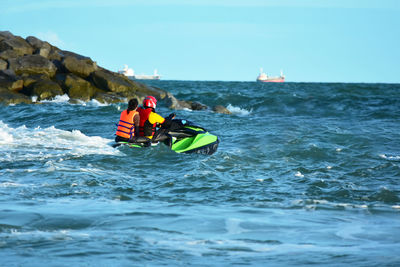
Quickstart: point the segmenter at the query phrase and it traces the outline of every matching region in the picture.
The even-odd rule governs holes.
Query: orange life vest
[[[152,124],[148,121],[149,116],[152,111],[152,108],[147,108],[139,107],[137,110],[140,116],[139,131],[139,136],[153,136],[155,132],[156,128],[156,123]]]
[[[121,112],[120,118],[117,129],[116,134],[117,135],[124,138],[128,138],[128,139],[134,136],[135,134],[134,120],[134,116],[139,112],[135,111],[130,111],[128,115],[127,110],[123,110],[125,111]]]

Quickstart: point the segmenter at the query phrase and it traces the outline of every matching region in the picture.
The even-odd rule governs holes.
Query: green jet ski
[[[113,145],[114,148],[120,145],[127,145],[130,147],[148,147],[162,142],[177,153],[195,153],[211,155],[218,149],[219,140],[217,136],[209,133],[205,128],[196,125],[191,122],[186,120],[174,119],[168,129],[162,127],[158,129],[152,139],[144,137],[137,137],[134,142],[130,143],[126,142],[119,142]]]

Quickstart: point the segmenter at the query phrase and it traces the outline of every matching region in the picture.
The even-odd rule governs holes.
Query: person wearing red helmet
[[[151,96],[147,96],[143,101],[143,106],[138,108],[137,109],[140,117],[139,130],[139,136],[144,136],[150,139],[154,136],[157,125],[163,125],[170,124],[172,119],[176,116],[173,115],[166,119],[161,116],[155,112],[156,104],[157,106],[157,101],[155,97]]]

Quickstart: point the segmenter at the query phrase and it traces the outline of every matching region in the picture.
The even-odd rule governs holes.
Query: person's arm
[[[133,119],[134,119],[134,125],[135,135],[139,135],[139,129],[140,121],[140,117],[139,113],[136,113]]]
[[[152,112],[149,117],[149,122],[152,124],[156,123],[160,125],[161,127],[165,128],[169,128],[172,126],[173,122],[172,120],[175,118],[175,114],[174,113],[170,114],[167,118],[163,118],[163,117],[156,113]]]
[[[158,124],[162,124],[166,121],[165,120],[163,117],[158,114],[154,112],[151,112],[149,116],[149,119],[148,119],[151,124],[157,123]]]
[[[165,128],[180,128],[178,127],[177,127],[175,122],[173,120],[175,117],[175,113],[171,113],[167,118],[166,116],[164,123],[162,123],[162,127]]]

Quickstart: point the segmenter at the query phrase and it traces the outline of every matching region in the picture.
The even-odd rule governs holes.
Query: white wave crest
[[[252,110],[249,111],[245,109],[239,108],[241,107],[236,107],[230,104],[227,107],[228,110],[233,114],[241,115],[245,116],[249,115],[252,111]]]
[[[387,160],[398,161],[400,160],[400,156],[391,156],[383,154],[380,154],[379,157],[380,157]]]
[[[81,100],[78,100],[78,102],[80,105],[92,107],[96,107],[109,106],[110,104],[106,102],[104,103],[102,103],[95,99],[91,99],[91,100],[86,102]]]
[[[0,144],[7,144],[12,142],[13,141],[13,137],[11,133],[10,129],[7,124],[4,124],[3,121],[0,121]]]
[[[70,99],[68,95],[66,94],[62,95],[58,95],[53,98],[54,99],[48,100],[43,100],[40,102],[47,103],[68,103]]]
[[[70,97],[66,94],[62,95],[58,95],[53,98],[54,99],[46,100],[42,100],[39,102],[44,103],[59,103],[75,105],[80,105],[92,107],[96,107],[109,106],[113,104],[106,102],[102,103],[95,99],[91,99],[90,101],[76,100],[72,102],[70,102]],[[38,102],[38,96],[31,96],[32,102]]]
[[[70,131],[58,129],[53,126],[43,129],[39,127],[32,129],[28,128],[24,125],[16,128],[12,128],[0,121],[0,154],[7,155],[7,157],[2,157],[0,161],[31,160],[39,159],[60,158],[72,156],[79,156],[95,154],[118,155],[122,153],[118,150],[111,147],[109,144],[112,140],[98,136],[88,136],[78,130],[74,130]]]
[[[320,199],[299,199],[291,201],[293,202],[291,203],[296,206],[304,206],[305,209],[310,209],[310,210],[314,209],[318,206],[328,206],[337,208],[352,209],[367,209],[368,207],[367,205],[363,204],[342,203],[332,202],[326,200]]]
[[[21,187],[25,185],[23,185],[18,183],[12,182],[2,182],[1,184],[0,182],[0,187],[6,188],[9,187]]]
[[[299,171],[298,170],[295,174],[296,178],[297,177],[303,178],[305,176]]]

